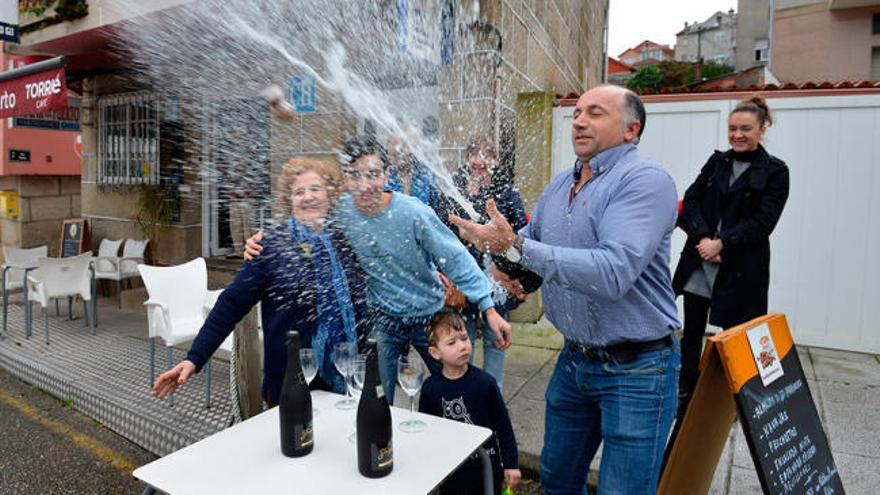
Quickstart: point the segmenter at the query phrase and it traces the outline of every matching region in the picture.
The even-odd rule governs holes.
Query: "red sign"
[[[0,82],[0,118],[49,112],[63,109],[67,107],[67,94],[65,72],[63,67],[6,81]]]

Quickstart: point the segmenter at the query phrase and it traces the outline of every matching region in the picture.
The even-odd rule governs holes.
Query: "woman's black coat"
[[[781,215],[789,193],[789,171],[784,162],[770,155],[759,145],[757,157],[732,186],[728,186],[733,162],[733,151],[716,152],[711,156],[695,181],[686,191],[678,225],[689,235],[672,281],[676,294],[681,294],[692,273],[701,268],[702,260],[696,248],[702,237],[721,238],[723,245],[720,268],[713,288],[709,323],[726,329],[766,313],[769,282],[770,251],[769,238]],[[721,220],[721,231],[716,236],[716,230]]]

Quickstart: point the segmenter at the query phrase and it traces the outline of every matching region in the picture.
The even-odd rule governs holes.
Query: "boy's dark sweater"
[[[518,469],[518,449],[508,412],[494,378],[476,366],[470,364],[464,375],[457,379],[449,379],[441,374],[431,375],[422,386],[419,404],[419,411],[427,414],[485,427],[491,429],[494,433],[484,445],[495,466],[503,465],[503,469]],[[481,485],[482,476],[481,465],[478,459],[471,458],[451,477]]]

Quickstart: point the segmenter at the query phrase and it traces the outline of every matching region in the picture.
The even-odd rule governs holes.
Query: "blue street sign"
[[[288,100],[290,104],[294,106],[295,110],[300,113],[311,113],[316,111],[317,107],[317,96],[316,81],[314,77],[310,75],[289,77],[288,85]]]

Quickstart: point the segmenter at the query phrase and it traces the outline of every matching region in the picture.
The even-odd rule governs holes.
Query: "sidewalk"
[[[810,389],[827,434],[835,461],[848,494],[877,494],[880,480],[880,356],[816,348],[801,347],[798,351]],[[527,468],[537,472],[544,428],[544,392],[551,376],[563,339],[546,320],[533,325],[514,324],[514,345],[507,351],[504,396],[509,408],[520,449],[520,463]],[[740,424],[733,423],[729,440],[719,461],[710,494],[733,494],[762,493]],[[601,449],[591,467],[591,480],[595,479],[601,456]]]
[[[204,372],[198,375],[177,394],[174,407],[150,396],[148,384],[149,364],[146,315],[116,310],[116,299],[101,299],[97,336],[92,336],[81,319],[73,320],[49,314],[51,346],[44,346],[42,318],[35,306],[34,335],[25,341],[22,306],[10,304],[8,330],[0,335],[0,367],[64,400],[71,400],[75,408],[157,455],[165,455],[225,427],[230,413],[227,388],[228,365],[215,357],[212,376],[212,409],[203,408]],[[847,493],[875,493],[880,483],[880,393],[880,356],[813,348],[800,348],[800,357]],[[544,391],[552,373],[563,338],[546,322],[533,325],[515,324],[513,345],[507,352],[504,392],[519,443],[521,466],[537,474],[544,427]],[[762,493],[739,424],[733,424],[730,439],[719,462],[711,494]],[[164,345],[159,344],[156,353],[156,372],[166,369]],[[601,450],[591,469],[594,481]],[[175,351],[174,360],[183,359],[183,349]],[[396,403],[402,406],[407,403],[401,395]],[[82,309],[80,304],[74,314],[79,315]]]

